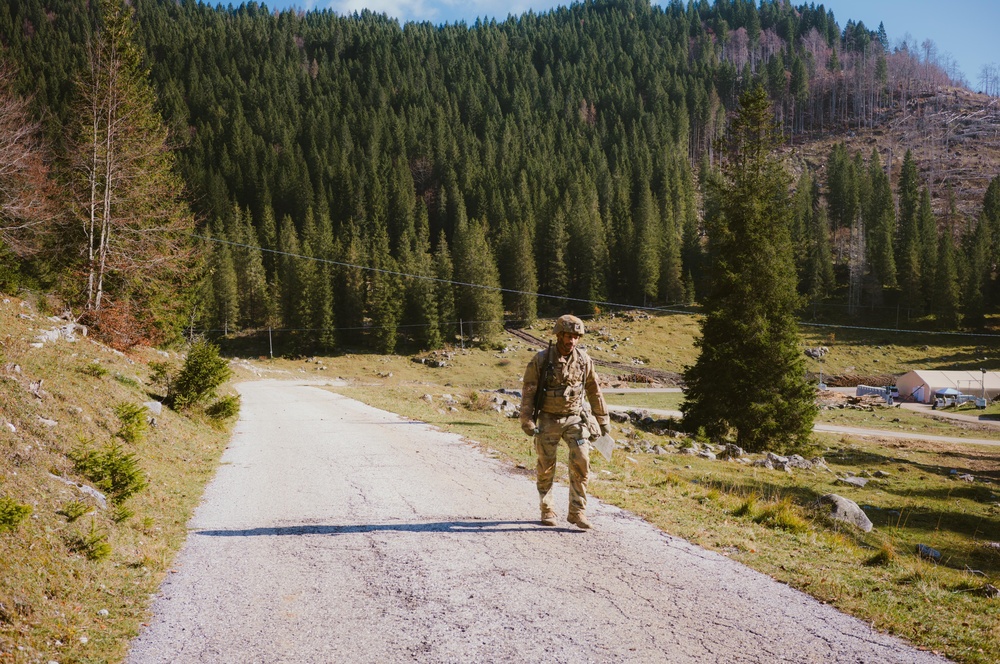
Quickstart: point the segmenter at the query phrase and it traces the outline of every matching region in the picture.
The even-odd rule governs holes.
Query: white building
[[[929,403],[933,401],[935,392],[941,389],[952,388],[961,393],[980,397],[984,395],[991,400],[1000,396],[1000,373],[988,371],[958,371],[914,370],[898,378],[896,384],[901,399]]]

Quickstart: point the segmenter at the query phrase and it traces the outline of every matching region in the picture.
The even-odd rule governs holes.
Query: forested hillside
[[[657,306],[697,303],[713,266],[704,231],[718,210],[719,146],[739,94],[758,83],[767,90],[798,179],[791,224],[803,305],[835,302],[863,322],[898,304],[915,324],[952,328],[986,325],[1000,295],[994,283],[1000,255],[1000,180],[970,192],[967,183],[908,155],[899,174],[886,167],[910,148],[850,150],[835,137],[870,132],[926,109],[927,99],[947,99],[953,65],[938,60],[932,43],[891,45],[884,29],[838,21],[824,5],[718,0],[651,6],[646,0],[598,0],[500,22],[451,25],[405,24],[371,13],[342,17],[329,12],[271,12],[262,4],[216,7],[188,0],[134,0],[134,32],[115,37],[135,46],[140,60],[129,66],[138,81],[122,91],[141,108],[145,80],[169,138],[156,183],[169,186],[167,171],[180,174],[194,218],[178,208],[134,215],[133,235],[169,237],[170,242],[121,249],[130,257],[112,271],[104,310],[117,305],[114,326],[95,301],[87,276],[95,259],[73,241],[88,220],[78,175],[96,141],[81,140],[100,88],[99,48],[118,0],[11,0],[0,7],[0,41],[7,70],[1,131],[39,121],[39,130],[21,141],[36,161],[0,176],[49,185],[45,208],[4,214],[3,249],[20,264],[4,281],[57,289],[68,302],[111,330],[126,321],[163,320],[146,338],[162,338],[180,327],[230,332],[271,327],[293,334],[300,349],[436,347],[459,331],[489,340],[503,321],[529,321],[539,313],[570,309],[585,314],[617,304]],[[174,278],[148,276],[157,251],[173,259]],[[835,148],[808,162],[803,146],[831,138]],[[139,204],[108,197],[108,215]],[[142,186],[142,206],[164,198]],[[153,217],[159,233],[143,233],[143,219]],[[986,161],[981,177],[991,179],[997,163]],[[151,177],[144,166],[128,182]]]

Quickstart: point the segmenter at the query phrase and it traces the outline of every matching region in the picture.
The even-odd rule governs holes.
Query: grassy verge
[[[123,660],[129,641],[147,615],[149,604],[185,538],[187,522],[215,468],[228,436],[224,427],[200,414],[181,415],[164,408],[151,427],[141,403],[152,400],[158,391],[150,382],[149,360],[180,366],[176,353],[166,357],[151,351],[124,357],[86,339],[48,342],[39,348],[30,346],[38,332],[58,324],[12,298],[0,306],[0,354],[0,498],[30,508],[30,514],[0,534],[0,662],[110,662]],[[74,484],[97,487],[101,468],[131,469],[136,485],[123,489],[120,479],[105,478],[106,485],[122,492],[118,501],[109,500],[106,508]],[[95,453],[89,471],[73,461],[87,450]],[[127,492],[144,484],[144,488],[126,498]],[[119,454],[106,456],[111,443]],[[131,457],[132,467],[121,459]]]

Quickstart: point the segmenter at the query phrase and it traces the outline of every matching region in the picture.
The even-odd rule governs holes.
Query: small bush
[[[790,499],[785,499],[772,505],[767,505],[753,521],[760,524],[794,533],[806,532],[809,527],[809,523],[797,513]]]
[[[126,453],[118,443],[109,443],[100,451],[92,450],[86,443],[69,454],[74,463],[77,471],[95,483],[98,489],[106,493],[113,502],[120,503],[144,488],[147,484],[134,454]]]
[[[140,442],[145,436],[148,426],[145,407],[127,402],[121,402],[114,406],[113,410],[121,422],[120,428],[115,435],[128,443],[134,444]]]
[[[67,546],[72,550],[76,552],[81,553],[88,559],[92,561],[99,561],[108,557],[112,553],[112,548],[107,540],[107,533],[101,530],[97,530],[95,525],[92,521],[89,533],[76,533],[67,538]]]
[[[217,420],[224,420],[238,415],[240,408],[240,399],[239,395],[228,395],[219,399],[206,409],[206,414],[210,417]]]
[[[29,506],[20,504],[8,497],[0,497],[0,532],[8,531],[12,531],[17,528],[22,521],[29,516],[33,509]]]
[[[80,372],[86,375],[98,378],[104,377],[109,373],[107,368],[106,368],[97,361],[93,361],[79,369]]]
[[[65,505],[62,509],[57,511],[57,513],[65,517],[70,524],[90,512],[90,507],[80,501],[71,501]]]
[[[865,561],[865,565],[870,566],[888,566],[897,562],[900,556],[891,545],[887,543],[883,543],[879,548],[877,552],[870,557]]]
[[[484,412],[491,410],[493,408],[493,404],[484,395],[477,391],[473,391],[469,393],[466,403],[466,408],[471,411]]]
[[[220,357],[218,347],[205,341],[199,341],[192,346],[182,368],[171,385],[167,400],[173,408],[183,408],[197,404],[214,396],[215,390],[230,377],[231,371],[226,360]]]
[[[147,364],[150,371],[149,381],[152,385],[165,389],[169,387],[171,367],[167,362],[152,361]]]
[[[751,493],[740,505],[733,513],[736,517],[745,517],[754,518],[757,514],[757,506],[759,499],[756,493]]]
[[[141,390],[142,385],[136,378],[117,373],[112,377],[121,384],[131,388]]]
[[[112,510],[110,515],[112,520],[116,523],[122,523],[134,516],[134,511],[130,509],[124,504],[119,504]]]

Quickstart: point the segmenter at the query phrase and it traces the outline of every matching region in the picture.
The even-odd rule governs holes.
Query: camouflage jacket
[[[589,404],[592,412],[599,424],[606,425],[610,422],[607,407],[599,386],[593,361],[583,349],[577,348],[568,356],[562,357],[553,346],[549,360],[551,364],[546,383],[543,387],[546,391],[541,411],[560,416],[579,414],[585,409],[584,396]],[[528,364],[523,377],[522,395],[521,422],[530,421],[541,372],[549,350],[543,350],[536,354]]]

